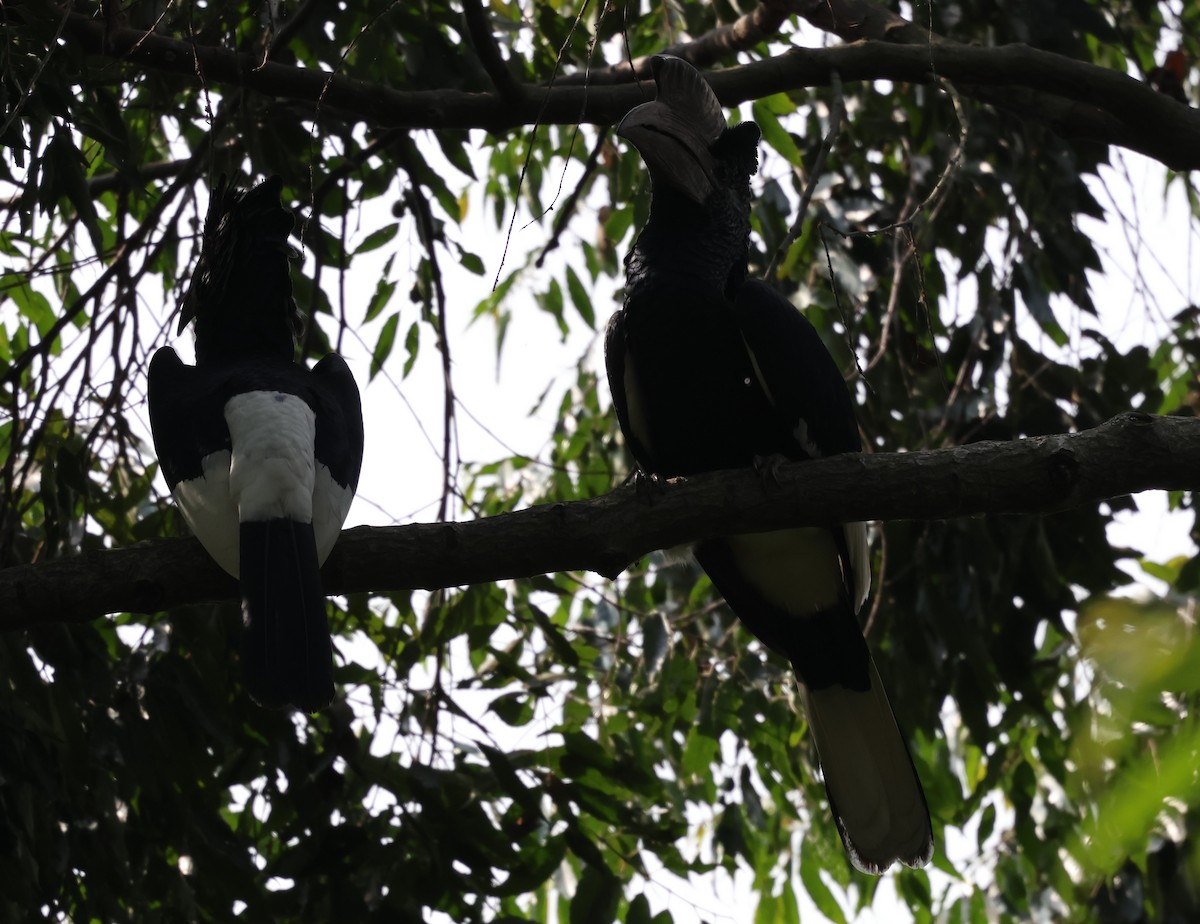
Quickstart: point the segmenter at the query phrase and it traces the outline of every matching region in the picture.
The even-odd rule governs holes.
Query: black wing
[[[612,315],[607,326],[605,340],[605,358],[607,375],[619,425],[627,444],[637,463],[645,469],[648,464],[648,455],[635,434],[631,421],[629,410],[629,397],[626,392],[627,350],[624,310],[619,310]]]
[[[357,489],[364,448],[364,433],[360,394],[355,380],[347,364],[338,354],[329,353],[312,370],[313,387],[319,398],[317,421],[315,453],[317,460],[328,467],[337,482],[353,490]]]
[[[748,280],[738,290],[735,302],[735,314],[748,352],[767,397],[790,432],[806,435],[811,447],[799,439],[797,447],[807,456],[860,451],[861,445],[852,400],[840,370],[813,326],[784,296],[760,280]]]
[[[734,312],[756,375],[782,426],[793,436],[793,458],[807,458],[862,451],[852,398],[841,371],[813,326],[787,298],[761,280],[748,280],[737,290]],[[864,602],[870,587],[869,551],[865,523],[850,523],[833,531],[842,564],[843,577],[852,611],[857,612]]]
[[[202,460],[211,453],[229,448],[229,437],[221,409],[212,410],[206,400],[206,378],[196,367],[185,365],[172,348],[164,347],[155,352],[148,371],[148,399],[150,422],[156,453],[169,488],[173,491],[179,482],[198,478],[203,474]]]

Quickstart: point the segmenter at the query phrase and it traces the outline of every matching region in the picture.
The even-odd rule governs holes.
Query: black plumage
[[[747,275],[752,175],[757,171],[758,126],[751,122],[729,127],[710,88],[690,65],[677,58],[658,56],[653,61],[657,98],[629,112],[617,131],[639,150],[652,175],[651,213],[626,261],[625,302],[610,322],[606,340],[608,375],[621,428],[641,469],[665,477],[753,465],[760,458],[779,455],[796,460],[861,450],[851,399],[840,371],[812,326],[779,292]],[[924,794],[855,615],[869,593],[870,571],[865,524],[784,530],[700,542],[692,552],[744,625],[766,645],[790,660],[801,683],[833,813],[851,859],[863,871],[881,873],[896,861],[920,867],[932,856],[932,835]]]
[[[244,194],[220,183],[212,195],[198,264],[181,307],[180,329],[195,321],[196,366],[188,366],[167,346],[157,351],[149,369],[149,409],[155,445],[165,479],[190,526],[216,561],[240,581],[244,617],[243,670],[246,688],[261,705],[316,711],[333,696],[332,647],[318,568],[335,543],[357,485],[363,450],[363,430],[359,392],[348,366],[337,354],[328,354],[311,370],[293,361],[299,322],[290,277],[292,215],[281,204],[282,181],[274,176]]]

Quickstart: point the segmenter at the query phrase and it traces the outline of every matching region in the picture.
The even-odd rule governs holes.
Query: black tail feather
[[[243,522],[240,526],[240,576],[245,628],[243,639],[243,668],[245,687],[256,702],[268,708],[295,707],[311,714],[327,705],[333,698],[332,649],[325,601],[320,582],[313,525],[280,518],[262,522]]]

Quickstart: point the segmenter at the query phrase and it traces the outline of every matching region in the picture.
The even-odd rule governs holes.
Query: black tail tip
[[[285,676],[263,670],[261,665],[255,665],[250,652],[243,650],[243,681],[247,692],[256,704],[267,709],[280,710],[295,710],[310,714],[316,713],[327,707],[333,701],[334,689],[331,671],[322,676]]]

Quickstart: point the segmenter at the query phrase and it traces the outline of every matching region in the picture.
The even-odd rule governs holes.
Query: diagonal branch
[[[57,340],[64,330],[80,316],[91,301],[99,297],[118,274],[131,253],[142,246],[153,231],[160,227],[166,209],[184,189],[192,183],[203,162],[201,156],[193,155],[192,159],[181,162],[184,166],[177,172],[173,183],[150,207],[145,217],[133,232],[122,242],[113,255],[113,259],[88,289],[64,307],[63,311],[37,343],[27,348],[13,361],[3,380],[16,386],[24,372],[36,359],[49,357]]]
[[[508,68],[495,38],[487,12],[484,8],[481,0],[463,0],[463,14],[468,27],[468,33],[480,61],[500,96],[511,102],[519,100],[523,89]]]
[[[698,69],[703,69],[742,51],[748,50],[775,37],[790,14],[789,0],[761,0],[756,7],[733,22],[718,27],[698,38],[661,49],[655,54],[666,54],[682,58]],[[626,83],[635,79],[652,79],[649,54],[634,59],[621,61],[608,67],[594,69],[586,78],[588,85],[599,86]],[[557,85],[579,85],[585,82],[584,73],[575,73],[559,78]]]
[[[649,503],[630,485],[593,500],[545,505],[475,521],[378,528],[361,527],[344,532],[322,574],[330,594],[383,592],[412,588],[434,589],[562,571],[589,570],[612,576],[649,551],[722,534],[853,520],[928,519],[999,513],[1046,514],[1146,490],[1192,490],[1200,488],[1200,419],[1124,414],[1090,431],[929,451],[844,456],[780,466],[777,480],[768,481],[753,471],[717,472],[669,484]],[[169,539],[0,571],[0,629],[16,629],[54,621],[85,621],[112,612],[153,612],[192,603],[235,598],[237,585],[206,556],[195,539]]]

